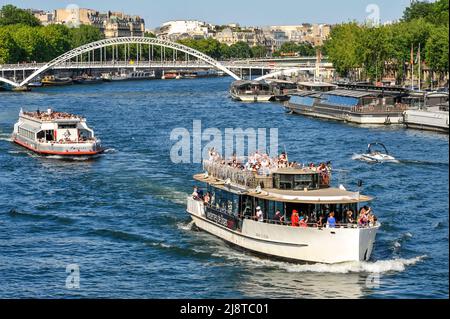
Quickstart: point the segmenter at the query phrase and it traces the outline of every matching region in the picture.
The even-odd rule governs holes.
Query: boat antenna
[[[284,152],[286,156],[286,160],[289,165],[289,163],[288,154],[286,149],[286,145],[284,143]]]

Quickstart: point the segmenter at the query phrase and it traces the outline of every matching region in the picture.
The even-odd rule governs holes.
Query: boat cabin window
[[[237,217],[239,214],[239,195],[216,188],[208,185],[207,191],[210,193],[211,197],[211,203],[210,201],[211,206],[224,212],[228,214],[233,215]]]
[[[58,124],[58,129],[75,129],[77,128],[77,124]]]
[[[274,174],[274,187],[278,189],[289,190],[302,190],[306,189],[310,190],[319,189],[319,174],[300,174],[296,175],[290,174]]]
[[[39,131],[37,134],[37,139],[40,140],[45,138],[45,131]]]
[[[55,133],[54,135],[55,131],[53,130],[45,130],[44,132],[45,136],[45,140],[48,141],[55,141]]]

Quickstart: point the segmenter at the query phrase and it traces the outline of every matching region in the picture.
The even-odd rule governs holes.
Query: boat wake
[[[111,154],[118,153],[118,151],[116,149],[112,148],[107,148],[109,149],[105,149],[103,153],[106,154]]]
[[[329,273],[333,274],[368,273],[374,273],[378,274],[392,272],[404,272],[408,266],[412,266],[423,261],[428,257],[424,255],[408,259],[400,258],[395,258],[391,259],[366,262],[348,262],[336,264],[325,264],[319,263],[309,264],[300,264],[259,258],[255,256],[233,251],[231,254],[229,250],[227,252],[223,252],[220,250],[212,255],[218,257],[225,258],[229,260],[249,265],[249,267],[265,267],[281,269],[289,273]]]
[[[11,142],[13,141],[11,135],[9,134],[0,134],[0,141],[4,141]]]
[[[195,225],[194,221],[190,221],[188,224],[184,223],[178,223],[177,225],[178,229],[186,231],[189,231],[193,229],[194,227],[194,223]]]

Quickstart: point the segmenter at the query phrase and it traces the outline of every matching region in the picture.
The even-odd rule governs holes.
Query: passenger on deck
[[[194,186],[194,190],[192,194],[193,199],[195,200],[199,200],[198,187],[196,186]]]
[[[209,205],[209,204],[211,200],[210,194],[211,193],[207,192],[203,199],[205,205]]]
[[[276,221],[278,223],[283,224],[285,222],[285,218],[284,217],[281,213],[280,210],[277,210],[274,216],[274,221]]]
[[[307,228],[308,226],[308,217],[301,216],[300,219],[299,226],[303,228]]]
[[[256,220],[259,222],[264,222],[264,215],[261,209],[262,208],[258,206],[256,209]]]
[[[346,214],[346,222],[349,224],[353,224],[355,223],[355,219],[353,217],[354,214],[352,210],[351,209],[347,209]]]
[[[367,227],[369,222],[369,215],[368,217],[369,212],[366,205],[360,211],[360,213],[358,217],[358,225],[361,227]]]
[[[334,216],[335,216],[335,213],[333,212],[332,211],[329,215],[329,216],[327,220],[327,227],[330,228],[336,228],[336,220]]]
[[[317,220],[316,225],[316,227],[321,228],[324,226],[324,216],[322,215],[320,215]]]
[[[298,227],[300,226],[299,223],[300,220],[299,219],[298,211],[297,210],[293,210],[291,218],[291,222],[293,227]]]

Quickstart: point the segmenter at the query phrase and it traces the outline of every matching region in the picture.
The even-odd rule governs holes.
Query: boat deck
[[[83,120],[85,119],[81,116],[80,116],[73,114],[62,112],[56,112],[52,111],[51,113],[45,112],[35,111],[37,112],[22,112],[21,117],[30,119],[35,121],[44,122],[53,122],[70,121],[74,121],[78,122]]]

